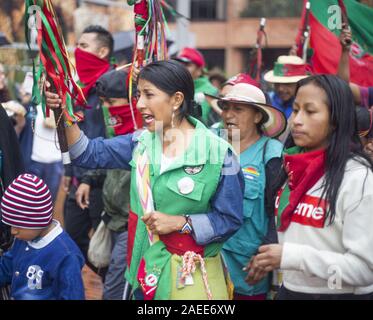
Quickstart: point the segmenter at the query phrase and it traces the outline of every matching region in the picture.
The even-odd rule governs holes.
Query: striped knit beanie
[[[53,210],[52,199],[49,189],[43,180],[31,174],[24,174],[19,176],[8,186],[3,196],[1,204],[2,222],[8,225],[26,229],[41,229],[46,227],[51,223]]]

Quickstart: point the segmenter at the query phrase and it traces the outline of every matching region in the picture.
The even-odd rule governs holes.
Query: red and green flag
[[[310,61],[314,73],[318,74],[323,73],[336,74],[341,53],[342,48],[339,41],[339,37],[341,30],[341,14],[344,4],[349,25],[351,29],[353,41],[350,54],[350,81],[363,86],[373,86],[373,8],[363,4],[355,0],[343,0],[342,6],[339,0],[309,0],[311,6],[308,16],[305,9],[302,17],[301,26],[301,30],[305,28],[305,24],[308,24],[310,31],[310,46],[313,52]],[[300,31],[296,42],[299,43],[302,35]],[[309,1],[304,1],[305,5]]]

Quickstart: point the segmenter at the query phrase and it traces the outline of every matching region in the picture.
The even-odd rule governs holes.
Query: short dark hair
[[[102,27],[98,25],[90,25],[83,30],[83,33],[95,33],[97,38],[97,41],[100,42],[101,46],[109,48],[109,59],[113,53],[114,45],[114,41],[113,37],[109,31]]]

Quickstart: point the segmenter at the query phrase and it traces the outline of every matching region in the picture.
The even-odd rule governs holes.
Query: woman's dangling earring
[[[175,127],[174,122],[175,112],[177,108],[175,106],[173,109],[171,121],[171,128],[173,129]]]

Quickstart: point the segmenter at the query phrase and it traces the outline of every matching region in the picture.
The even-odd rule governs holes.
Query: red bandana
[[[129,104],[119,106],[112,106],[108,107],[102,106],[108,139],[119,135],[123,135],[129,133],[134,132],[135,126]],[[141,124],[138,113],[139,113],[135,107],[134,109],[134,117],[138,127],[141,127]]]
[[[76,67],[80,82],[85,86],[82,89],[85,97],[87,98],[90,90],[95,84],[99,77],[108,71],[110,67],[110,63],[106,60],[100,58],[88,52],[84,51],[79,48],[78,47],[75,51]]]
[[[302,197],[305,195],[308,190],[314,186],[325,173],[325,160],[326,154],[325,149],[310,152],[294,154],[285,154],[284,159],[284,163],[285,169],[288,175],[288,186],[290,190],[290,193],[287,206],[284,209],[282,213],[280,213],[281,224],[278,230],[281,231],[285,231],[291,222],[292,215]],[[283,192],[281,196],[286,196]]]

